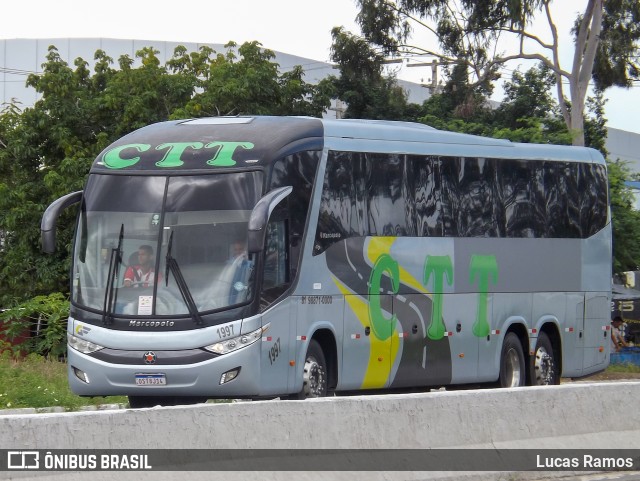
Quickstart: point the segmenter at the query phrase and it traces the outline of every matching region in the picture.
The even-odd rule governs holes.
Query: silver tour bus
[[[608,365],[611,252],[611,235],[606,166],[602,155],[589,148],[526,144],[440,131],[413,123],[280,117],[223,117],[163,122],[134,131],[106,148],[95,160],[83,191],[68,194],[49,205],[42,219],[43,250],[54,252],[56,219],[64,208],[79,204],[71,274],[71,307],[68,328],[69,381],[73,392],[85,396],[128,395],[132,406],[197,402],[208,398],[317,397],[336,392],[395,390],[470,383],[490,383],[504,387],[557,384],[561,376],[578,377],[602,370]]]

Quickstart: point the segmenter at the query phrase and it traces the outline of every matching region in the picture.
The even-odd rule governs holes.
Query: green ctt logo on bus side
[[[377,338],[381,340],[386,340],[392,335],[397,319],[395,314],[390,318],[386,318],[382,310],[380,302],[381,282],[383,275],[387,274],[391,282],[392,293],[397,294],[399,290],[400,278],[399,264],[389,254],[383,254],[377,260],[371,273],[369,284],[370,306],[369,312],[372,329]],[[450,256],[428,256],[425,262],[423,283],[426,287],[431,283],[431,289],[433,293],[431,319],[427,331],[427,336],[433,340],[443,339],[446,329],[443,318],[443,296],[445,281],[448,286],[453,285],[453,267]],[[478,297],[475,321],[472,328],[473,334],[478,337],[486,337],[490,332],[490,324],[488,318],[488,301],[489,283],[497,284],[498,278],[498,266],[494,255],[473,255],[470,260],[469,273],[469,283],[477,285]]]
[[[184,163],[181,158],[183,153],[188,149],[200,151],[209,157],[205,164],[210,166],[221,167],[229,167],[237,164],[232,155],[240,148],[249,150],[254,148],[254,144],[250,142],[228,142],[216,141],[205,144],[201,142],[173,142],[157,145],[153,151],[164,151],[163,158],[155,163],[156,167],[163,168],[174,168],[181,167]],[[112,148],[103,155],[103,162],[106,167],[113,169],[121,169],[133,166],[143,158],[144,154],[151,151],[153,145],[136,143],[124,145]],[[128,150],[134,155],[123,157],[123,153]]]

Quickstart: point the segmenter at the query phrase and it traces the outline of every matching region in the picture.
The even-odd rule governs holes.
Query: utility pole
[[[437,93],[440,88],[438,81],[438,67],[453,65],[460,63],[460,62],[453,60],[445,60],[439,62],[437,58],[436,58],[430,62],[408,63],[406,67],[419,67],[430,66],[432,70],[432,76],[430,85],[423,85],[428,88],[431,94]]]
[[[430,62],[424,62],[409,64],[407,64],[407,67],[416,67],[431,66],[432,71],[431,84],[426,86],[432,95],[437,93],[438,83],[438,66],[447,64],[439,64],[438,59],[434,59]]]
[[[344,118],[344,115],[346,111],[346,107],[345,105],[341,100],[337,99],[336,102],[335,107],[331,106],[328,110],[331,111],[335,111],[335,117],[336,119],[340,119]]]

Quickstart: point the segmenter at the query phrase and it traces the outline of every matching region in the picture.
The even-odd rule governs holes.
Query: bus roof
[[[267,166],[281,157],[304,150],[320,150],[326,147],[333,150],[470,157],[559,160],[604,163],[602,156],[594,149],[566,146],[515,143],[504,140],[438,130],[422,124],[406,122],[344,119],[332,120],[303,117],[248,116],[244,117],[215,117],[162,122],[138,129],[116,141],[99,154],[92,167],[92,172],[122,172],[173,170],[182,172],[216,168]]]
[[[377,146],[376,151],[394,151],[406,153],[458,156],[468,156],[492,158],[509,158],[539,160],[575,161],[583,162],[606,163],[599,151],[590,148],[548,144],[517,143],[507,140],[439,130],[423,124],[408,122],[369,120],[344,119],[342,120],[323,120],[325,143],[337,150],[371,151],[363,146],[367,144]],[[389,150],[383,146],[384,142],[389,143]],[[351,148],[346,148],[348,144],[353,144]]]

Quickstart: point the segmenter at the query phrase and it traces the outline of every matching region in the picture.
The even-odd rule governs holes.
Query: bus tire
[[[500,364],[499,387],[503,388],[524,386],[526,381],[526,371],[525,360],[522,346],[518,337],[515,333],[509,332],[505,337],[502,347],[501,354]]]
[[[303,385],[302,390],[298,393],[288,397],[288,399],[300,399],[326,397],[328,388],[327,373],[327,366],[323,350],[318,342],[313,338],[309,343],[305,358],[305,362],[303,368]]]
[[[558,371],[557,362],[555,358],[555,353],[549,337],[545,332],[541,332],[538,337],[534,354],[531,360],[531,382],[533,386],[552,385],[556,385],[560,383],[560,374]]]
[[[128,396],[129,403],[129,407],[133,409],[153,407],[159,405],[164,406],[188,405],[192,404],[203,403],[207,401],[207,398],[190,396],[165,396],[161,397],[157,396]]]

